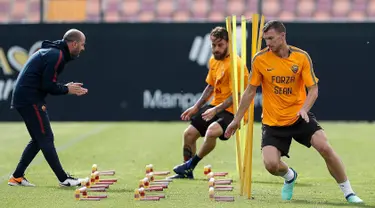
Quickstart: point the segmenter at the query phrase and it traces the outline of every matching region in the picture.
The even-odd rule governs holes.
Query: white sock
[[[344,182],[339,184],[339,186],[343,192],[345,197],[350,194],[353,193],[354,193],[354,192],[351,187],[349,180],[348,180]]]
[[[289,167],[287,173],[283,176],[282,177],[286,180],[284,181],[289,181],[293,180],[294,176],[294,173]]]

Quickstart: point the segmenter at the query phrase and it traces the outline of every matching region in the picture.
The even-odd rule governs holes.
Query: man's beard
[[[71,55],[72,60],[73,59],[77,59],[79,56],[81,51],[77,50],[78,51],[74,51]]]
[[[222,60],[226,57],[228,49],[227,47],[222,54],[214,54],[216,53],[213,54],[215,59],[218,60]]]

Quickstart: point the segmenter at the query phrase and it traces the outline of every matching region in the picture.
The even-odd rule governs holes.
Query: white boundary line
[[[63,151],[76,144],[92,136],[100,133],[109,127],[111,125],[101,125],[103,126],[96,127],[93,130],[79,136],[70,140],[66,143],[56,148],[56,151],[59,152]],[[43,155],[39,155],[33,160],[29,167],[41,164],[45,159]],[[8,179],[8,177],[13,173],[9,173],[0,177],[0,184],[4,181]]]

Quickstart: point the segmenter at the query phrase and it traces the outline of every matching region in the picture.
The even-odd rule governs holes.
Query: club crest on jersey
[[[298,65],[293,65],[291,68],[291,70],[295,73],[297,73],[298,69]]]

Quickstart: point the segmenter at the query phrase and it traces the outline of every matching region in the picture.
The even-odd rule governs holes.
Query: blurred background
[[[374,108],[375,100],[372,95],[372,84],[375,73],[373,69],[373,46],[375,34],[374,18],[375,14],[375,0],[43,0],[0,0],[0,121],[16,121],[21,119],[16,113],[8,108],[13,84],[29,55],[39,49],[41,41],[61,39],[64,33],[71,28],[81,29],[87,36],[86,50],[79,59],[68,64],[59,81],[63,82],[76,81],[83,82],[90,92],[86,97],[62,97],[50,96],[48,100],[51,120],[62,121],[177,121],[182,111],[193,105],[206,85],[207,62],[211,54],[208,33],[216,26],[225,26],[225,17],[229,15],[244,15],[249,19],[253,13],[262,13],[267,19],[280,19],[287,25],[287,39],[288,43],[307,51],[313,59],[315,72],[320,80],[320,92],[318,100],[313,109],[319,120],[373,121],[375,116]],[[256,111],[255,120],[260,121],[262,94],[260,89],[255,100]],[[251,22],[249,20],[247,44],[249,55],[251,48]],[[240,50],[241,44],[239,35],[238,50]],[[247,56],[248,64],[252,58]]]
[[[314,22],[321,21],[325,22],[338,21],[353,21],[357,22],[373,20],[375,15],[375,0],[43,0],[0,0],[0,19],[1,23],[30,23],[53,22],[145,22],[221,22],[225,16],[233,14],[250,16],[250,14],[255,12],[262,13],[269,18],[276,18],[285,21],[305,21]]]

